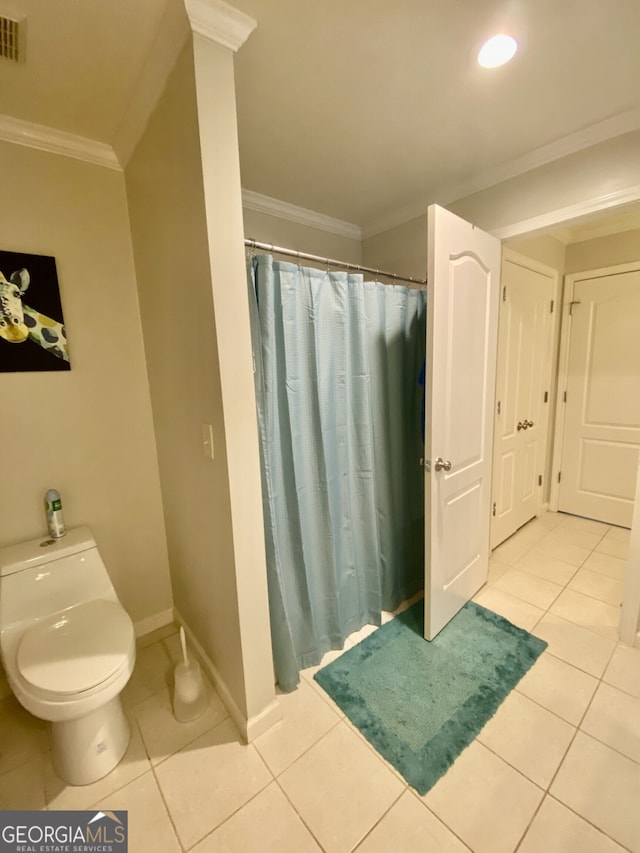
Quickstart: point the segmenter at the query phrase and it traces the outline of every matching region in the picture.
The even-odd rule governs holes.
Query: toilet
[[[72,785],[87,785],[103,777],[117,765],[126,751],[130,736],[129,723],[123,711],[120,694],[131,676],[135,661],[135,637],[132,621],[120,603],[89,527],[68,530],[62,539],[43,538],[0,549],[0,654],[10,686],[21,705],[33,715],[51,723],[53,765],[60,778]]]

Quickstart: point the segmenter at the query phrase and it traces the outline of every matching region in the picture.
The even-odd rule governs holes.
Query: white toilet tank
[[[63,538],[54,541],[45,537],[0,549],[0,630],[14,623],[42,618],[82,602],[98,599],[118,601],[116,594],[89,527],[79,527],[68,531]]]

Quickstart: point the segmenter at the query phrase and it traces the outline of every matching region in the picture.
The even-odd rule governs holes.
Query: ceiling
[[[472,178],[525,162],[528,154],[545,146],[563,153],[640,124],[640,52],[637,47],[640,19],[639,0],[326,0],[231,0],[233,5],[255,18],[259,25],[235,58],[242,181],[245,188],[365,227],[397,211],[430,201],[452,202]],[[0,12],[27,14],[27,62],[21,66],[0,59],[0,113],[113,145],[166,10],[180,0],[0,0]],[[506,29],[520,40],[521,49],[509,66],[491,70],[480,69],[474,61],[478,46],[488,35]]]

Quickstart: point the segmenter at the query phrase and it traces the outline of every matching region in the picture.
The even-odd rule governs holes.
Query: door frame
[[[554,425],[556,411],[557,355],[560,332],[561,298],[562,277],[560,271],[526,255],[509,248],[503,244],[501,267],[501,287],[505,286],[502,277],[503,264],[506,260],[549,277],[552,282],[552,298],[554,302],[554,317],[549,341],[547,347],[545,369],[548,381],[549,395],[545,435],[543,484],[538,492],[536,508],[536,517],[540,516],[549,506],[549,502],[544,499],[547,477],[552,476],[549,464],[552,458]],[[493,437],[493,447],[494,453],[498,419],[494,410]],[[498,365],[496,365],[496,383],[498,376]],[[492,502],[494,494],[494,486],[492,482]]]
[[[582,271],[566,275],[565,280],[561,322],[561,337],[556,394],[555,430],[554,434],[551,479],[550,510],[558,512],[560,486],[558,477],[562,469],[562,456],[565,433],[565,425],[566,411],[564,397],[567,387],[569,358],[571,338],[571,323],[570,304],[573,298],[575,283],[586,278],[593,279],[628,272],[640,271],[640,262],[630,263]]]

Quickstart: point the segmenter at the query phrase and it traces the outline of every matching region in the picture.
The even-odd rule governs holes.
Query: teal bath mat
[[[314,675],[316,680],[385,759],[391,763],[420,794],[425,794],[453,763],[462,750],[471,743],[502,702],[543,651],[547,644],[498,615],[469,601],[432,642],[423,639],[423,604],[421,600]]]

